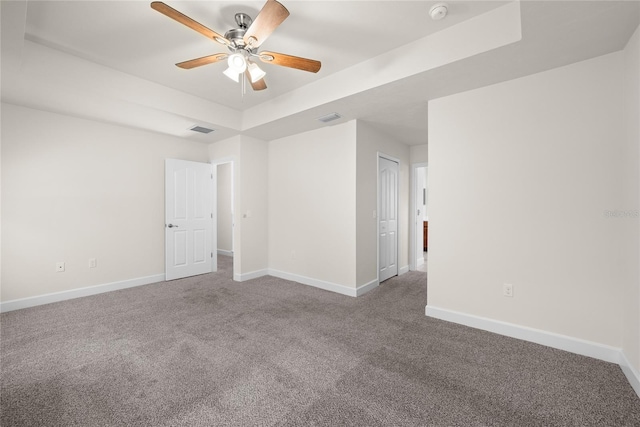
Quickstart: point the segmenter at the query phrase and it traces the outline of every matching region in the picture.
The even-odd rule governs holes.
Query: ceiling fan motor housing
[[[231,42],[235,48],[243,48],[247,45],[244,40],[244,36],[247,30],[253,21],[251,17],[244,13],[235,13],[235,20],[239,28],[231,29],[225,33],[225,38]]]
[[[239,48],[244,48],[245,44],[243,37],[247,30],[242,28],[238,28],[236,29],[231,29],[225,33],[225,38],[232,43],[234,47]]]

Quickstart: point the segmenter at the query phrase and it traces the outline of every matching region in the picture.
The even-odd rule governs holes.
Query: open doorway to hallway
[[[418,163],[412,165],[411,200],[412,214],[411,231],[410,270],[426,271],[427,263],[428,239],[428,167],[427,163]]]
[[[231,274],[233,277],[233,270],[234,242],[233,236],[234,228],[234,202],[233,179],[233,162],[228,162],[216,164],[217,189],[216,187],[217,225],[217,240],[216,244],[218,259],[225,266],[231,266]]]

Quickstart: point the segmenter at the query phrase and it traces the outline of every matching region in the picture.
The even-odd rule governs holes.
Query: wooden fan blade
[[[321,67],[321,62],[314,60],[280,53],[263,51],[259,55],[260,59],[264,62],[297,69],[310,72],[317,73]]]
[[[243,38],[246,44],[252,48],[256,48],[260,46],[271,33],[289,16],[289,12],[282,4],[275,0],[268,0],[265,4],[262,9],[247,30]]]
[[[245,75],[247,79],[251,85],[254,91],[258,91],[263,90],[267,88],[264,78],[261,79],[255,82],[251,82],[251,76],[248,70],[245,70]]]
[[[175,65],[184,69],[190,69],[222,61],[228,58],[228,54],[215,54],[195,59],[178,63]]]
[[[231,43],[221,35],[199,23],[162,2],[158,1],[151,2],[151,8],[180,23],[192,29],[210,39],[212,39],[217,42],[224,45],[228,45]]]

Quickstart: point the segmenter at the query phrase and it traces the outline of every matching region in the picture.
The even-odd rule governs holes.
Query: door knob
[[[178,225],[168,224],[169,225],[166,227],[171,228],[175,227],[178,228]]]

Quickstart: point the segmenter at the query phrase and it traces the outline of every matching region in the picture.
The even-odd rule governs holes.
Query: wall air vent
[[[341,118],[341,116],[337,113],[334,112],[324,116],[317,118],[317,120],[326,123]]]
[[[211,129],[196,125],[189,130],[193,131],[201,133],[206,134],[210,133],[214,131],[214,129]]]

